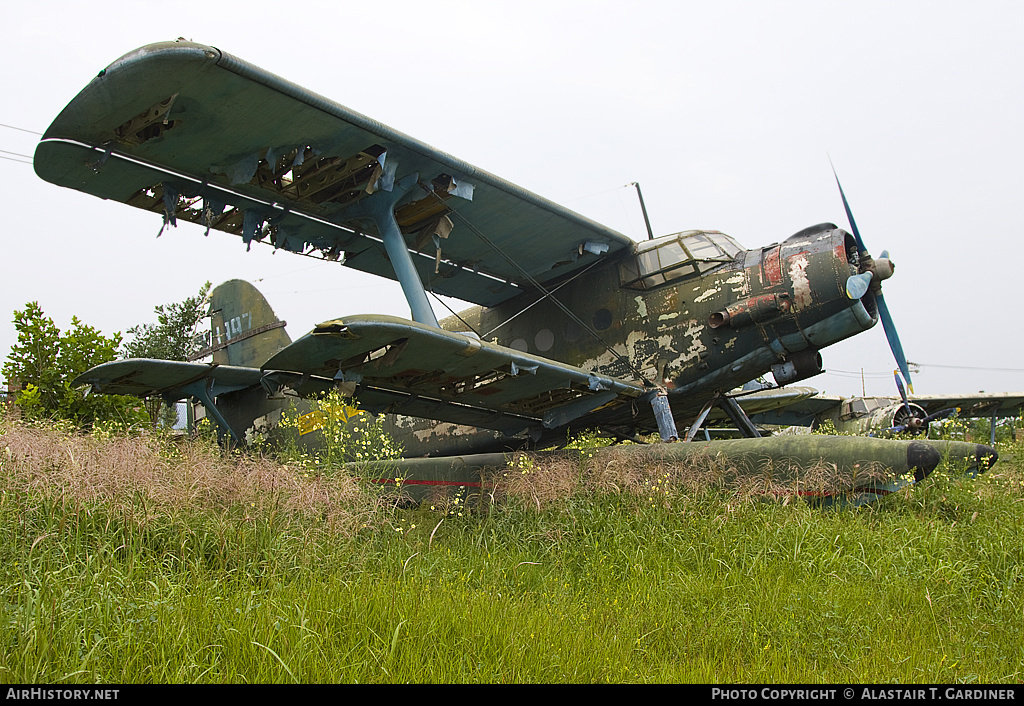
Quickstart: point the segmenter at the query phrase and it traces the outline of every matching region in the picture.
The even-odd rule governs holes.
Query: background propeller
[[[894,417],[894,426],[886,431],[896,433],[907,432],[917,434],[928,429],[930,422],[949,417],[958,410],[954,407],[940,410],[932,414],[924,416],[919,416],[919,406],[916,410],[910,403],[898,369],[894,373],[895,382],[903,402],[903,407]]]
[[[881,280],[890,277],[894,268],[889,258],[887,251],[883,251],[877,261],[871,257],[863,241],[833,164],[833,170],[850,226],[856,242],[860,258],[859,273],[849,277],[846,286],[847,296],[853,299],[861,299],[875,283],[874,298],[884,331],[901,373],[912,394],[913,388],[906,359],[893,321],[881,291]]]

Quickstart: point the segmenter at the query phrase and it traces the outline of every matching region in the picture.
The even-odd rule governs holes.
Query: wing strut
[[[229,424],[217,406],[206,381],[201,381],[181,390],[200,400],[208,414],[212,415],[218,426],[219,430],[219,436],[223,438],[225,431],[235,443],[241,443],[242,439],[238,432]]]
[[[428,300],[424,286],[414,264],[394,214],[394,208],[398,202],[418,181],[419,173],[411,173],[395,183],[390,190],[381,189],[362,199],[333,219],[343,221],[353,218],[368,218],[372,220],[381,236],[388,256],[411,310],[413,321],[438,328],[440,327]]]
[[[529,283],[544,295],[542,299],[548,298],[572,320],[579,325],[607,349],[615,358],[624,363],[636,377],[650,387],[655,387],[641,372],[635,368],[628,358],[619,353],[602,338],[590,325],[585,322],[557,298],[552,295],[568,281],[550,291],[538,281],[513,258],[502,250],[479,229],[475,226],[457,209],[452,208],[449,214],[455,216],[471,230],[479,239],[521,273]],[[435,199],[441,199],[436,193],[431,192]],[[670,433],[666,427],[665,433]],[[672,436],[677,439],[677,434]],[[497,330],[500,326],[491,331]]]
[[[216,405],[216,397],[223,392],[239,389],[238,386],[225,386],[219,385],[214,377],[206,377],[186,383],[163,395],[168,405],[184,396],[189,396],[201,402],[208,414],[212,417],[218,428],[218,436],[223,442],[224,436],[229,436],[234,443],[241,444],[243,440],[242,434],[230,424]]]
[[[755,426],[737,402],[732,398],[727,395],[721,395],[718,399],[718,404],[738,428],[745,438],[760,438],[761,435]]]
[[[717,402],[717,397],[712,397],[705,405],[696,419],[691,426],[685,438],[686,443],[692,441],[705,421],[708,415]]]

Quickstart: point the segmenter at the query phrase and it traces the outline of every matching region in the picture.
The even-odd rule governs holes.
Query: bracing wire
[[[654,385],[643,373],[637,370],[627,358],[612,348],[593,328],[583,321],[563,303],[542,285],[510,256],[500,248],[462,214],[433,191],[428,189],[428,193],[439,201],[483,242],[509,264],[523,275],[524,279],[550,300],[584,330],[588,332],[595,339],[618,360],[623,363],[637,378],[652,386]]]

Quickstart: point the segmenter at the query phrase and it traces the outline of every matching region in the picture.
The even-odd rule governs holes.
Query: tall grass
[[[510,469],[500,489],[471,504],[458,495],[404,510],[388,492],[362,485],[342,474],[306,475],[303,468],[265,458],[224,454],[210,445],[149,436],[97,438],[7,423],[0,427],[0,682],[91,682],[998,682],[1024,679],[1024,522],[1024,473],[1019,446],[1000,447],[1001,460],[989,475],[973,480],[935,473],[923,484],[864,508],[815,509],[799,501],[764,501],[738,484],[699,481],[692,471],[637,467],[597,477],[572,462]]]

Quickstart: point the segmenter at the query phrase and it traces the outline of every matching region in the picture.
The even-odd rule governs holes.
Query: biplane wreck
[[[399,281],[410,307],[412,320],[368,314],[332,318],[259,362],[247,366],[161,361],[119,361],[94,368],[79,379],[100,392],[198,399],[229,437],[238,441],[261,410],[246,401],[290,390],[303,397],[336,387],[356,396],[365,410],[459,427],[454,443],[423,453],[477,452],[500,445],[555,446],[574,430],[596,429],[626,440],[656,430],[665,442],[682,437],[677,427],[722,412],[752,437],[758,432],[728,391],[770,371],[781,386],[822,373],[821,349],[872,327],[881,318],[898,365],[909,381],[906,362],[880,286],[894,271],[887,254],[871,258],[842,195],[852,231],[825,222],[761,247],[747,250],[731,237],[715,230],[690,230],[638,242],[211,46],[179,41],[151,45],[131,52],[101,71],[64,109],[45,133],[34,155],[35,172],[49,182],[160,214],[163,228],[182,220],[241,237],[246,249],[258,245],[325,259]],[[471,302],[475,306],[439,322],[429,301],[436,294]]]

